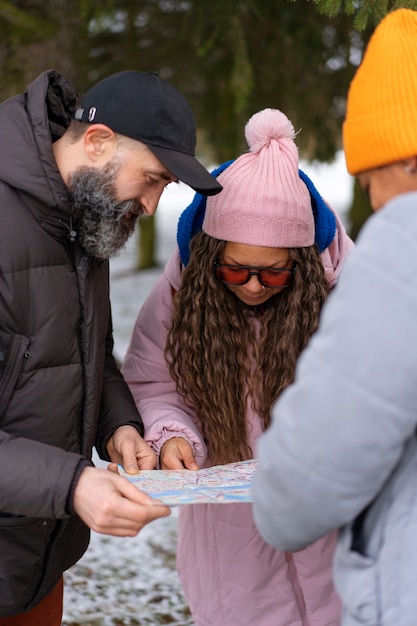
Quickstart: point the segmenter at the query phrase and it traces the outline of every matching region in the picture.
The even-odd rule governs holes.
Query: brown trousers
[[[28,612],[10,617],[0,618],[0,626],[61,626],[63,607],[63,576],[49,595]]]

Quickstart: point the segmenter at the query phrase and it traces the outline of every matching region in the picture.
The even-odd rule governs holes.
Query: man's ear
[[[91,162],[98,166],[101,166],[107,163],[115,154],[117,147],[117,137],[113,130],[107,126],[102,124],[92,124],[86,130],[83,137],[83,144],[86,155]]]
[[[414,156],[406,160],[410,163],[411,168],[415,171],[413,172],[417,172],[417,156]]]

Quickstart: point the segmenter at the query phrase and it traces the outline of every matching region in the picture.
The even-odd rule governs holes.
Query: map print
[[[255,472],[257,463],[255,459],[243,461],[196,470],[143,470],[136,474],[127,474],[119,464],[119,474],[125,477],[142,491],[170,506],[201,503],[225,503],[252,502],[251,487],[252,479]]]

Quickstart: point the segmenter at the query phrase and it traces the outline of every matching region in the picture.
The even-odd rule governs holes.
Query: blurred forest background
[[[417,9],[417,0],[40,0],[0,0],[0,100],[22,91],[43,70],[53,68],[70,80],[81,94],[94,83],[111,73],[127,69],[155,71],[172,83],[187,97],[195,113],[198,127],[197,157],[208,167],[235,157],[246,149],[243,128],[250,115],[265,107],[280,108],[291,119],[296,130],[302,129],[296,140],[303,159],[330,162],[341,147],[341,131],[348,85],[362,57],[364,47],[375,25],[389,10],[402,6]],[[153,260],[154,220],[141,217],[138,268],[152,266]],[[355,186],[349,217],[351,236],[355,238],[370,209],[366,196]]]

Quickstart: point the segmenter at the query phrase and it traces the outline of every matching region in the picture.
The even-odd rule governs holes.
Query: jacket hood
[[[68,213],[69,193],[57,167],[51,144],[63,134],[70,121],[77,102],[78,96],[73,86],[56,71],[48,70],[41,74],[29,85],[24,93],[11,97],[0,105],[0,145],[7,146],[7,151],[0,151],[0,182],[4,182],[15,189],[26,193],[38,200],[43,207],[43,218],[50,214],[52,209],[59,208]]]

